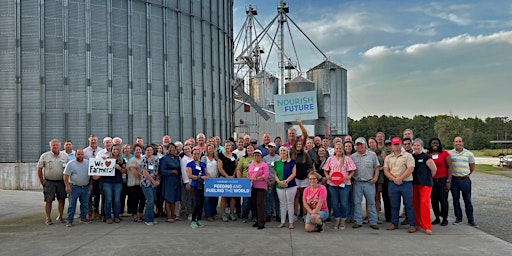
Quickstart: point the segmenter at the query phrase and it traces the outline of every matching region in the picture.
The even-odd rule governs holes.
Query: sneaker
[[[152,226],[155,224],[152,222],[146,222],[144,223],[148,226]],[[109,220],[111,220],[110,218]]]
[[[72,222],[67,222],[66,225],[66,227],[72,227],[73,226]]]
[[[441,222],[439,218],[437,218],[430,224],[437,225],[435,224],[440,224]]]
[[[237,215],[233,213],[231,214],[230,215],[230,220],[235,221],[237,220]]]
[[[92,223],[91,222],[91,220],[87,219],[80,219],[79,223],[88,224]]]
[[[59,215],[56,219],[57,222],[60,223],[66,223],[66,221],[60,216]]]
[[[192,220],[192,214],[189,214],[187,218],[188,220]]]
[[[339,227],[339,229],[343,230],[344,228],[345,230],[346,220],[341,220]]]
[[[112,224],[113,222],[113,220],[109,218],[109,219],[106,220],[107,225],[108,224]],[[147,221],[146,224],[148,223]]]
[[[473,227],[475,228],[479,228],[479,226],[476,222],[472,221],[469,221],[468,224]]]
[[[325,230],[325,222],[321,222],[323,223],[320,225],[320,228],[318,232],[324,232]]]
[[[447,226],[448,224],[448,220],[447,219],[443,219],[443,220],[440,225],[443,226]]]
[[[121,219],[119,218],[115,218],[114,221],[116,223],[120,223],[121,221]]]
[[[417,231],[416,227],[414,226],[410,226],[408,230],[408,233],[413,233]]]
[[[192,220],[190,227],[194,229],[197,229],[198,227],[197,222],[193,221]]]
[[[242,221],[243,223],[247,223],[249,221],[247,219],[243,219]]]
[[[204,226],[204,225],[201,220],[198,220],[196,223],[199,228],[203,228]]]
[[[462,223],[462,220],[457,219],[457,220],[454,221],[456,222],[453,222],[453,225],[458,225]]]
[[[229,220],[228,216],[225,214],[223,215],[222,216],[222,221],[224,222],[228,222]]]

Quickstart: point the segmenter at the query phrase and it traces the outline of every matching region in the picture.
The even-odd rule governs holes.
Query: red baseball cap
[[[391,139],[391,144],[393,145],[397,145],[397,144],[401,145],[402,144],[402,140],[398,137],[395,137]]]

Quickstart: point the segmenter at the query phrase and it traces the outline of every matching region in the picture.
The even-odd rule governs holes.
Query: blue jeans
[[[391,205],[391,221],[394,226],[398,228],[399,218],[399,214],[401,203],[401,199],[403,196],[404,205],[407,213],[407,217],[410,226],[415,226],[415,220],[414,209],[412,203],[412,199],[413,189],[412,182],[404,182],[400,185],[396,185],[393,181],[388,181],[388,191],[390,199]]]
[[[462,211],[460,203],[460,194],[462,193],[463,200],[465,205],[465,211],[467,216],[468,222],[473,222],[474,220],[473,212],[473,208],[471,200],[471,185],[472,183],[469,177],[462,179],[452,178],[451,182],[451,190],[453,201],[454,212],[456,219],[462,221]]]
[[[111,219],[112,217],[111,213],[112,207],[112,203],[113,201],[114,217],[115,219],[119,218],[121,200],[120,202],[121,192],[123,187],[123,183],[108,183],[104,182],[103,185],[103,193],[105,197],[105,199],[104,210],[106,219]]]
[[[353,190],[352,192],[354,196],[354,220],[356,224],[362,225],[362,200],[363,194],[366,200],[369,216],[369,220],[371,225],[376,225],[378,217],[377,212],[375,206],[375,185],[368,182],[358,182],[356,181],[353,185]]]
[[[156,187],[149,187],[141,186],[143,192],[146,199],[145,218],[145,222],[154,222],[154,203],[156,191]]]
[[[348,206],[347,219],[350,220],[354,220],[354,196],[353,187],[354,183],[352,183],[352,188],[353,189],[349,190],[348,202]]]
[[[219,202],[218,197],[205,197],[204,204],[204,214],[205,218],[213,217],[217,214],[217,210],[218,200]]]
[[[89,190],[88,186],[82,186],[84,187],[79,186],[71,185],[71,191],[70,195],[68,199],[69,204],[68,211],[68,215],[67,219],[69,222],[73,222],[74,216],[76,209],[77,199],[81,200],[80,201],[80,219],[86,220],[85,219],[87,218],[88,208],[89,194]]]
[[[275,214],[275,216],[280,216],[280,208],[279,199],[277,195],[276,187],[274,186],[273,186],[269,188],[266,193],[266,216],[271,216],[272,212],[272,204],[274,204]],[[271,202],[273,201],[274,203]]]
[[[348,214],[349,204],[350,189],[351,185],[347,185],[346,184],[344,188],[338,186],[334,186],[328,185],[328,188],[331,195],[333,211],[336,219],[346,219]]]
[[[255,211],[253,210],[251,197],[243,197],[242,208],[242,219],[248,219],[249,213],[250,210],[252,214],[252,218],[255,218],[256,216]]]

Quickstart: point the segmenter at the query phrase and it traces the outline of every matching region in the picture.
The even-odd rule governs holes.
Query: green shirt
[[[253,160],[253,156],[246,156],[248,157],[243,157],[239,159],[238,164],[236,169],[241,171],[242,173],[242,178],[247,178],[248,169],[249,165]]]

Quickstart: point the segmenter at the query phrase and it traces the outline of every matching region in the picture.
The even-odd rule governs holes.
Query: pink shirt
[[[350,157],[343,157],[344,161],[343,166],[340,165],[342,164],[338,160],[336,156],[330,156],[326,161],[323,167],[323,169],[327,171],[331,174],[334,172],[341,172],[345,178],[347,176],[349,172],[349,171],[353,171],[357,169],[354,163]],[[344,181],[346,185],[351,185],[351,183],[350,179],[348,179]],[[333,185],[330,179],[326,182],[330,185]]]
[[[258,178],[261,176],[265,179],[261,180],[256,180],[252,181],[252,187],[257,188],[259,188],[267,190],[268,188],[267,182],[268,182],[269,169],[268,165],[264,162],[260,162],[256,167],[254,161],[249,164],[247,175],[247,178]]]
[[[327,191],[326,187],[318,183],[318,187],[314,192],[311,186],[305,188],[303,192],[303,201],[304,201],[308,204],[311,209],[315,209],[316,208],[319,201],[322,199],[323,203],[320,209],[322,211],[328,211],[328,208],[326,200],[327,200]]]

